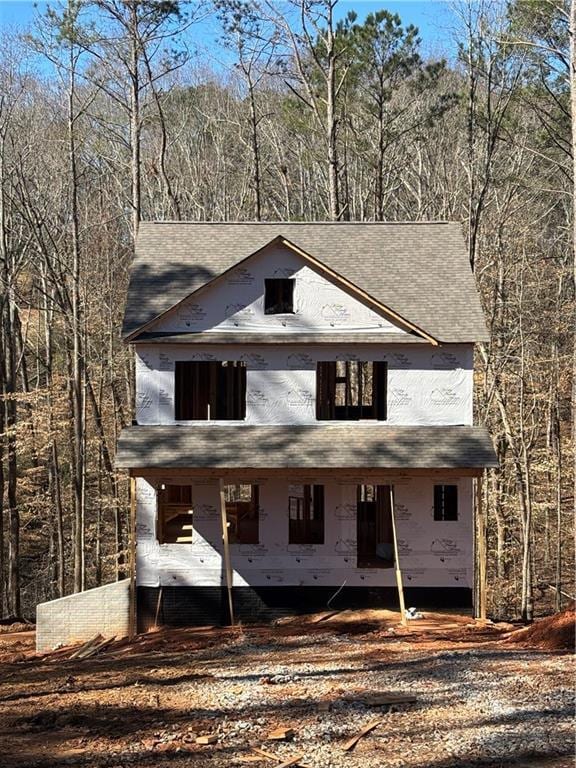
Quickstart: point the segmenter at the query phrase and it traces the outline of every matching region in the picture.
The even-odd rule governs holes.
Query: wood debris
[[[351,751],[355,747],[358,742],[362,738],[376,728],[382,722],[380,719],[371,722],[367,725],[357,734],[345,743],[343,747],[343,751]]]
[[[81,658],[84,653],[88,651],[93,647],[103,640],[102,635],[98,634],[89,640],[81,644],[68,658],[71,659]]]
[[[299,754],[279,764],[276,768],[291,768],[292,766],[296,766],[300,764],[300,760],[304,757],[304,754]]]
[[[213,735],[205,735],[197,737],[195,741],[197,744],[206,745],[212,744],[217,742],[217,736],[212,734]]]
[[[68,657],[69,660],[82,660],[90,658],[96,655],[110,645],[116,640],[115,636],[110,638],[104,638],[99,633],[97,635],[76,648]]]
[[[285,728],[279,727],[269,733],[267,737],[268,740],[288,740],[294,737],[295,733],[295,730],[291,728]]]
[[[253,747],[252,750],[255,754],[261,757],[265,757],[272,760],[277,761],[279,759],[276,754],[270,753],[260,748]]]
[[[368,692],[364,694],[356,700],[368,706],[382,706],[405,703],[415,703],[417,700],[416,695],[390,692],[381,692],[375,691],[373,692]]]
[[[317,624],[326,621],[331,618],[341,613],[341,610],[335,610],[327,612],[321,614],[317,617],[310,623]]]
[[[304,764],[300,762],[304,757],[304,754],[299,754],[287,759],[282,762],[278,763],[282,758],[272,753],[266,751],[260,748],[253,747],[252,752],[259,757],[264,757],[277,763],[276,768],[290,768],[293,766],[300,766],[300,768],[305,768]],[[243,762],[252,762],[251,760],[247,759]]]

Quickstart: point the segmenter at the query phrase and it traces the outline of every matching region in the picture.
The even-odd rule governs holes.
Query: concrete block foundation
[[[88,640],[99,633],[104,637],[123,637],[129,635],[129,626],[130,580],[125,580],[109,584],[40,604],[36,607],[36,651],[47,651],[59,646]]]

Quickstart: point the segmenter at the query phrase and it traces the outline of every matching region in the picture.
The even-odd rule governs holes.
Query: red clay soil
[[[505,642],[513,644],[524,645],[545,650],[574,650],[576,641],[576,610],[572,607],[562,612],[539,620],[530,626],[514,631],[506,638]]]
[[[131,640],[117,640],[90,658],[70,658],[78,646],[36,654],[33,631],[0,633],[0,768],[230,768],[254,762],[255,768],[292,764],[301,754],[308,768],[496,768],[574,768],[572,692],[565,679],[573,673],[575,658],[564,650],[533,650],[529,636],[514,645],[504,640],[517,629],[509,624],[476,622],[466,615],[429,613],[403,628],[398,613],[365,609],[300,617],[271,626],[164,629]],[[269,734],[282,726],[296,731],[290,742],[270,741]],[[349,752],[343,748],[376,718],[379,723]],[[409,698],[403,704],[378,704],[373,700],[394,694]],[[551,633],[542,622],[524,631],[532,633],[542,625],[547,642]],[[200,736],[216,737],[214,744],[197,743]],[[256,748],[274,756],[269,762]]]

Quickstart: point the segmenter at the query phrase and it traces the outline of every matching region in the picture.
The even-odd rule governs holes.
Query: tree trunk
[[[140,55],[138,35],[138,13],[137,4],[132,2],[130,6],[130,125],[131,161],[132,207],[132,230],[133,238],[137,236],[141,215],[141,157],[140,134],[140,92],[139,71]]]
[[[250,122],[251,124],[251,143],[253,158],[253,177],[255,216],[256,221],[261,221],[262,216],[261,205],[261,184],[260,155],[258,137],[258,120],[254,88],[253,84],[249,81]]]
[[[72,261],[71,312],[72,338],[72,393],[74,470],[73,477],[74,507],[74,592],[81,592],[85,587],[85,576],[83,548],[84,540],[85,495],[84,489],[84,365],[82,343],[80,282],[82,270],[79,237],[78,194],[78,184],[74,106],[75,96],[75,72],[76,62],[72,44],[70,50],[70,64],[68,90],[68,154],[70,178],[70,206]]]
[[[16,314],[14,276],[7,238],[5,200],[5,175],[4,170],[5,148],[5,133],[4,128],[0,134],[0,260],[2,265],[4,294],[0,305],[1,331],[3,337],[2,394],[4,399],[7,461],[8,541],[8,583],[7,596],[8,610],[12,615],[21,616],[20,593],[19,550],[20,542],[20,522],[17,498],[17,451],[16,440],[17,414],[16,393],[17,385],[16,328],[15,320]]]
[[[572,205],[573,270],[572,271],[574,288],[576,292],[576,38],[576,0],[571,0],[570,11],[570,85],[571,105],[572,159],[573,187],[572,192],[573,196]],[[576,333],[573,334],[572,387],[572,439],[573,455],[572,459],[573,471],[573,499],[576,504]]]
[[[336,108],[335,83],[335,65],[332,34],[331,28],[328,33],[331,44],[328,52],[329,62],[327,76],[327,104],[326,108],[327,120],[326,128],[327,132],[328,159],[329,213],[331,220],[336,221],[340,219],[339,190],[339,169],[337,139],[337,121],[335,112]]]

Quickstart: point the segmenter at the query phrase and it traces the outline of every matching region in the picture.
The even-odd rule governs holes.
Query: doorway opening
[[[357,568],[390,568],[394,566],[394,553],[390,485],[357,485]]]

